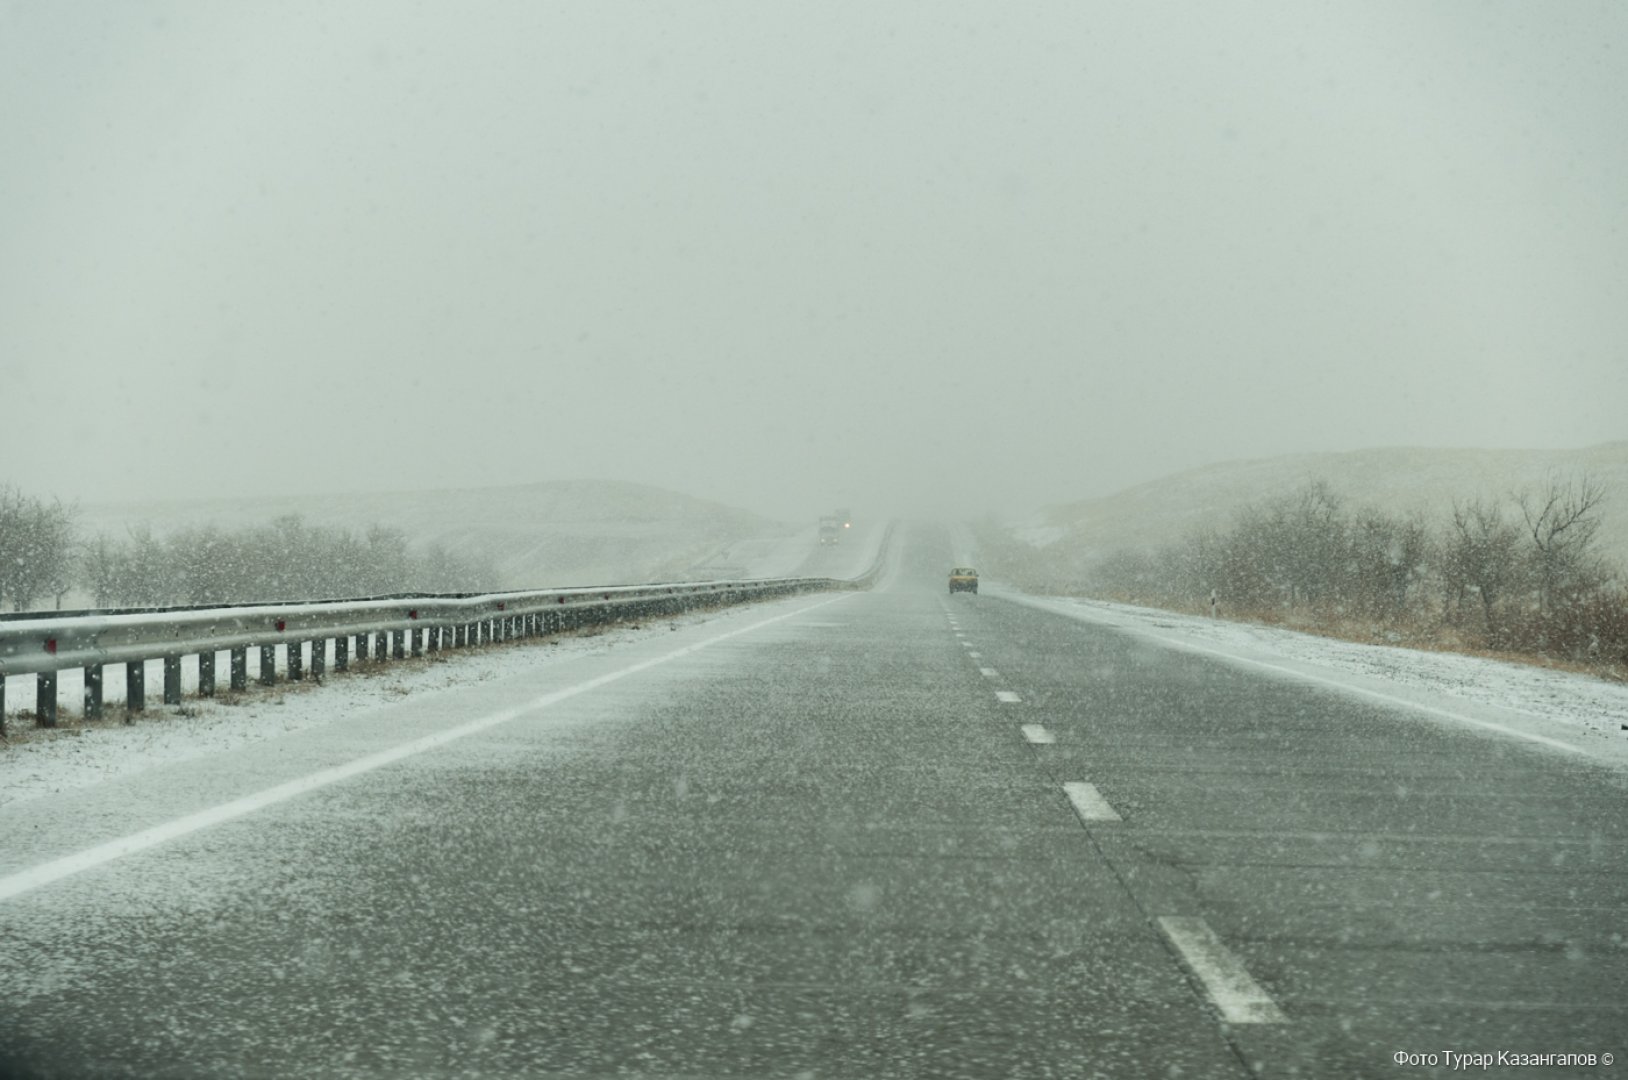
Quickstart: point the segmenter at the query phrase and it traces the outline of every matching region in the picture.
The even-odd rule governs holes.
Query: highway
[[[647,628],[630,644],[555,664],[540,658],[524,675],[418,696],[331,725],[25,804],[0,833],[0,1072],[18,1076],[351,1077],[1376,1077],[1456,1075],[1446,1053],[1624,1053],[1628,1043],[1628,784],[1621,772],[1146,642],[991,595],[946,594],[951,534],[920,525],[899,531],[892,568],[876,591],[795,598]],[[1609,1074],[1604,1068],[1494,1069],[1499,1075]],[[1396,1053],[1438,1056],[1399,1067]]]

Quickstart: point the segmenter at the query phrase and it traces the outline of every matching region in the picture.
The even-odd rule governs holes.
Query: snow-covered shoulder
[[[996,586],[987,593],[1112,628],[1157,644],[1215,657],[1271,676],[1294,679],[1407,710],[1436,722],[1453,723],[1550,749],[1628,768],[1628,688],[1587,675],[1466,655],[1343,641],[1286,629],[1093,600],[1032,596]]]

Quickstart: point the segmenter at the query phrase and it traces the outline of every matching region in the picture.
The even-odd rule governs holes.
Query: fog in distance
[[[610,3],[0,4],[0,480],[72,500],[452,488],[584,477],[637,480],[791,519],[843,504],[883,513],[981,513],[1109,492],[1174,470],[1223,459],[1380,446],[1576,447],[1624,437],[1628,386],[1628,8],[1618,4],[964,4]]]

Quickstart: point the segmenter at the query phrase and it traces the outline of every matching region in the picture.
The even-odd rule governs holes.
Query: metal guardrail
[[[882,570],[890,538],[884,535],[875,564],[857,579],[789,578],[557,589],[472,595],[411,595],[319,602],[189,607],[117,612],[30,613],[26,618],[0,618],[0,733],[4,730],[6,674],[38,674],[35,722],[48,727],[57,724],[57,672],[75,667],[84,669],[84,713],[88,719],[102,715],[103,665],[125,665],[127,710],[133,714],[145,708],[145,661],[164,660],[164,704],[182,702],[182,658],[196,656],[199,695],[214,695],[216,652],[230,652],[229,685],[234,692],[247,689],[249,648],[260,649],[258,682],[273,685],[277,647],[286,646],[285,678],[302,681],[307,670],[318,679],[328,670],[329,641],[333,643],[333,670],[346,671],[352,658],[398,659],[451,648],[548,635],[606,623],[816,591],[870,587]]]

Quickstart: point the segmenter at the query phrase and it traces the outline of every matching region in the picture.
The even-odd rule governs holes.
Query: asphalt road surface
[[[1378,1077],[1455,1075],[1449,1053],[1621,1054],[1628,1049],[1628,801],[1623,776],[1513,740],[1443,725],[984,595],[948,595],[949,537],[926,527],[906,531],[892,574],[877,591],[779,601],[646,635],[595,660],[409,701],[367,717],[38,804],[6,821],[0,852],[0,1058],[17,1076],[562,1077]],[[1493,1075],[1609,1075],[1627,1066],[1499,1068]],[[98,846],[147,828],[161,841],[130,853]]]

